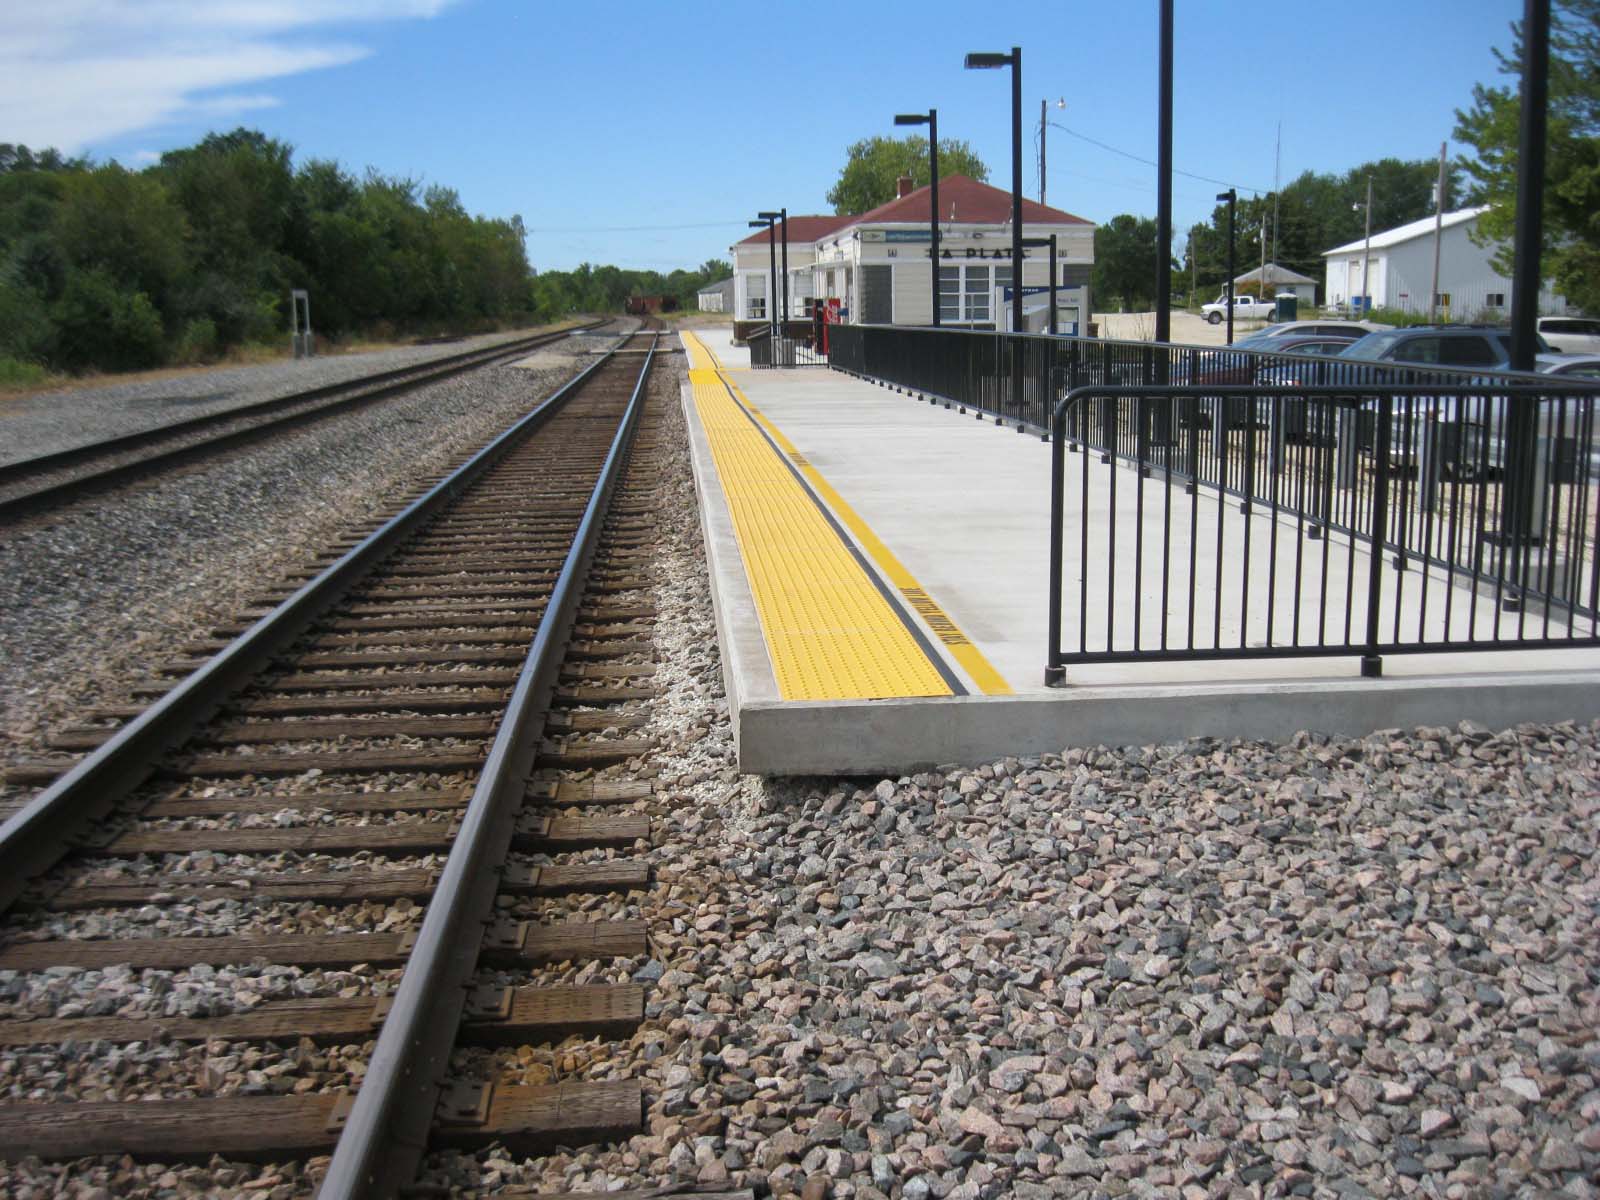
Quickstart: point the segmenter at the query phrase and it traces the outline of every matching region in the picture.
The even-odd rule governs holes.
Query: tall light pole
[[[930,281],[932,305],[932,326],[940,326],[940,276],[939,235],[939,188],[937,120],[937,109],[931,109],[925,114],[897,114],[894,118],[895,126],[915,126],[926,124],[929,128],[930,166]]]
[[[777,259],[776,255],[775,224],[781,214],[777,212],[763,211],[758,214],[758,220],[748,222],[750,227],[755,228],[766,227],[769,237],[769,281],[767,301],[766,305],[769,325],[773,338],[778,337],[776,293]]]
[[[1519,371],[1533,371],[1538,343],[1536,327],[1540,280],[1549,68],[1550,0],[1525,0],[1522,27],[1518,176],[1513,247],[1510,368]],[[1543,521],[1544,502],[1535,492],[1535,466],[1538,454],[1538,407],[1530,400],[1516,399],[1509,402],[1506,429],[1506,484],[1502,488],[1501,534],[1508,546],[1525,545],[1536,539]],[[1445,172],[1441,163],[1439,190],[1441,211],[1444,197]],[[1523,571],[1529,569],[1524,556]]]
[[[1173,0],[1160,0],[1159,17],[1157,233],[1158,248],[1156,290],[1155,339],[1158,343],[1170,343],[1172,162],[1173,112]],[[1162,370],[1169,359],[1164,354],[1158,358],[1158,370]],[[1230,309],[1230,344],[1232,314]]]
[[[1232,345],[1234,338],[1234,278],[1236,269],[1235,264],[1235,227],[1236,189],[1230,188],[1227,192],[1216,195],[1217,202],[1226,201],[1228,205],[1228,233],[1226,274],[1227,326],[1227,344]]]
[[[1015,45],[1009,54],[986,52],[967,53],[964,64],[967,69],[990,69],[1010,67],[1012,75],[1012,294],[1012,333],[1022,333],[1022,292],[1023,264],[1021,204],[1022,200],[1021,75],[1021,49]],[[1022,357],[1019,348],[1012,355],[1013,396],[1018,419],[1022,419],[1023,397]]]

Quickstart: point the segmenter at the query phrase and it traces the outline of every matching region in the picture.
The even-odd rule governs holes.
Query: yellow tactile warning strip
[[[684,332],[694,396],[726,493],[782,696],[794,699],[830,699],[951,694],[940,665],[935,665],[827,517],[772,447],[776,445],[847,526],[901,595],[985,694],[1011,694],[1011,687],[865,523],[771,422],[728,380],[713,352],[691,333]],[[759,421],[767,439],[746,418]]]

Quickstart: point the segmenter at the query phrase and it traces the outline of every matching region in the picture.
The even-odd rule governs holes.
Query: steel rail
[[[319,1200],[353,1200],[358,1197],[392,1197],[413,1180],[426,1148],[438,1096],[493,903],[510,840],[591,561],[638,422],[659,334],[646,354],[635,387],[527,655],[512,696],[440,876],[372,1056],[318,1192]]]
[[[210,718],[232,694],[262,671],[272,659],[398,544],[517,444],[545,424],[597,370],[614,356],[610,350],[455,470],[295,592],[1,825],[0,830],[0,912],[11,905],[33,876],[55,864],[79,832],[148,779],[160,757],[182,743],[198,725]]]
[[[351,392],[318,407],[234,429],[132,460],[114,462],[100,469],[0,499],[0,519],[14,518],[55,504],[74,493],[108,487],[158,468],[215,453],[254,438],[266,430],[281,430],[304,424],[459,374],[502,358],[522,354],[600,325],[600,321],[549,334],[542,334],[318,387],[38,456],[0,465],[0,488],[101,458],[110,458],[175,438],[253,418],[270,418],[272,413]]]

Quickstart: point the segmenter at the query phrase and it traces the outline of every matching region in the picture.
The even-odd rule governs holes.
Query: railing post
[[[1061,647],[1061,625],[1064,523],[1065,413],[1059,408],[1053,408],[1051,424],[1052,466],[1049,565],[1048,655],[1044,681],[1046,686],[1055,687],[1065,683]]]
[[[1417,504],[1419,512],[1435,512],[1441,476],[1443,431],[1436,411],[1430,409],[1419,417],[1420,428],[1414,435],[1418,449],[1417,485]],[[1464,450],[1464,439],[1459,437],[1455,451],[1458,467]]]
[[[1334,479],[1336,486],[1342,490],[1349,490],[1355,487],[1357,476],[1359,424],[1360,408],[1355,405],[1338,405],[1336,409],[1335,454],[1335,464]]]
[[[1216,486],[1225,490],[1228,484],[1229,470],[1228,423],[1227,398],[1222,396],[1212,396],[1212,433],[1213,449],[1216,462]]]
[[[1376,678],[1382,675],[1382,660],[1378,652],[1380,633],[1381,578],[1385,553],[1385,533],[1387,522],[1390,444],[1393,397],[1385,392],[1379,397],[1377,424],[1374,436],[1375,473],[1371,511],[1369,580],[1367,594],[1366,651],[1361,659],[1360,668],[1362,677]]]

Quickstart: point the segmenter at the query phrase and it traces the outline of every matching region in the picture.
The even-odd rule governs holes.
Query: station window
[[[1010,264],[992,266],[987,263],[964,263],[940,268],[940,318],[942,323],[988,323],[994,319],[991,302],[993,287],[1009,284],[1011,276]]]
[[[1488,293],[1485,298],[1485,303],[1486,307],[1495,308],[1505,308],[1505,293]]]

